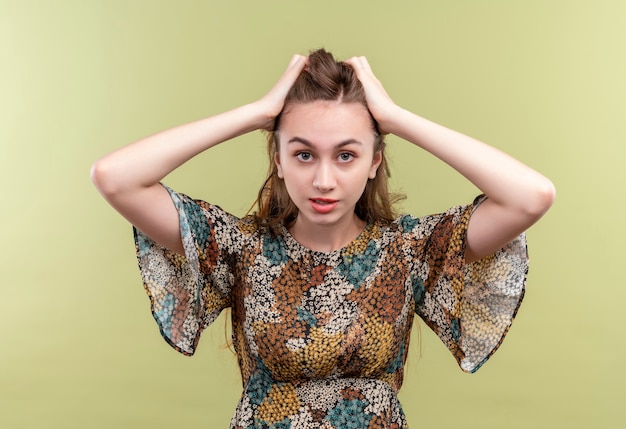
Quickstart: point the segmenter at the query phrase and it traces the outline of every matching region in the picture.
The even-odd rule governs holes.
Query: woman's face
[[[275,158],[279,177],[283,179],[290,197],[300,211],[296,223],[297,227],[318,226],[350,226],[359,221],[354,213],[355,206],[362,194],[369,179],[374,178],[382,157],[381,153],[374,150],[375,136],[370,115],[365,106],[358,103],[342,103],[331,101],[319,101],[311,103],[290,105],[283,114],[278,135],[279,143],[279,150]]]

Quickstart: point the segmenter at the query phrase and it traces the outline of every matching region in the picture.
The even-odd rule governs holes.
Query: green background
[[[420,348],[414,340],[401,397],[411,428],[623,428],[625,395],[624,264],[626,45],[626,3],[620,0],[296,1],[0,0],[0,178],[2,185],[0,224],[0,428],[226,428],[241,390],[235,358],[226,347],[224,317],[205,333],[195,358],[180,356],[161,340],[136,268],[130,227],[99,196],[89,180],[89,167],[97,157],[155,131],[219,112],[256,99],[271,87],[293,54],[324,46],[341,58],[365,54],[392,97],[404,107],[499,147],[547,175],[557,185],[557,203],[544,219],[529,231],[531,266],[526,300],[502,348],[476,375],[466,375],[422,323]],[[241,215],[249,208],[265,171],[262,134],[252,133],[201,155],[165,180],[170,186]],[[443,210],[451,205],[470,201],[478,191],[446,166],[404,141],[389,139],[394,188],[409,195],[402,209],[420,215]]]

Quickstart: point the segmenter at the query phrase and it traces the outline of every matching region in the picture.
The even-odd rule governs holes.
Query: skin
[[[466,260],[472,261],[488,255],[501,248],[537,221],[551,206],[555,197],[554,185],[544,176],[502,152],[479,141],[425,119],[396,105],[373,73],[365,57],[355,57],[346,61],[355,71],[365,90],[367,107],[383,132],[392,133],[431,153],[463,175],[489,198],[475,210],[470,220],[466,241]],[[177,213],[167,192],[159,183],[169,173],[196,155],[220,143],[254,130],[270,128],[276,116],[282,111],[286,94],[306,64],[307,58],[296,54],[274,87],[262,99],[224,113],[164,131],[119,149],[97,161],[92,168],[92,180],[105,199],[130,222],[158,243],[176,252],[184,253],[180,236]],[[362,184],[366,168],[359,169],[353,180],[346,182],[334,155],[338,155],[337,144],[347,137],[333,133],[348,129],[345,122],[338,122],[342,127],[335,126],[325,115],[333,110],[348,115],[351,109],[315,106],[303,107],[299,114],[297,108],[289,106],[279,140],[288,142],[294,135],[302,137],[312,144],[313,166],[294,164],[287,151],[291,143],[283,144],[276,162],[281,168],[295,202],[302,212],[291,231],[296,239],[316,249],[331,250],[342,246],[357,234],[363,225],[349,213],[354,210],[353,198]],[[306,205],[311,197],[320,197],[319,192],[341,201],[340,210],[327,217],[312,213]],[[314,124],[307,115],[319,114],[329,129],[324,129],[324,139],[314,136]],[[372,132],[369,121],[347,138],[366,139],[361,133]],[[369,169],[376,164],[376,154],[366,157]],[[306,172],[306,179],[299,180],[296,171]],[[353,110],[352,114],[356,120],[360,116]]]
[[[295,223],[290,228],[291,235],[305,246],[317,251],[331,251],[344,247],[360,233],[366,223],[354,214],[354,208],[364,190],[368,180],[374,178],[382,158],[380,152],[374,152],[375,137],[368,110],[362,104],[319,101],[311,103],[289,106],[283,116],[279,136],[279,152],[275,159],[278,170],[278,176],[284,179],[287,191],[299,210]]]
[[[508,243],[540,219],[551,206],[555,198],[555,189],[551,181],[534,170],[504,153],[475,139],[432,122],[402,108],[394,103],[372,71],[366,57],[353,57],[347,61],[354,69],[365,90],[368,107],[383,132],[392,133],[431,153],[452,167],[469,180],[489,198],[472,213],[468,229],[466,243],[466,261],[473,261],[488,256]]]
[[[173,251],[184,254],[178,222],[178,215],[167,192],[159,183],[165,176],[196,155],[216,145],[248,132],[259,129],[268,129],[272,126],[274,119],[282,110],[287,93],[306,64],[306,57],[295,55],[284,73],[274,87],[262,98],[254,102],[223,113],[160,132],[121,148],[97,160],[92,167],[91,176],[93,183],[108,203],[132,224],[156,242]]]

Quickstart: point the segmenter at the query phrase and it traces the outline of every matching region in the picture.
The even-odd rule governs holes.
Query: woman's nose
[[[317,189],[323,192],[328,192],[336,187],[336,182],[334,174],[332,170],[332,166],[330,166],[325,163],[321,163],[317,169],[314,179],[313,186]]]

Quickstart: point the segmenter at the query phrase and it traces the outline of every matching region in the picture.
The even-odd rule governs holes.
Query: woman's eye
[[[345,162],[352,160],[354,156],[350,153],[344,152],[339,155],[339,160]]]
[[[312,155],[308,152],[298,152],[296,156],[299,160],[304,161],[309,161],[312,157]]]

